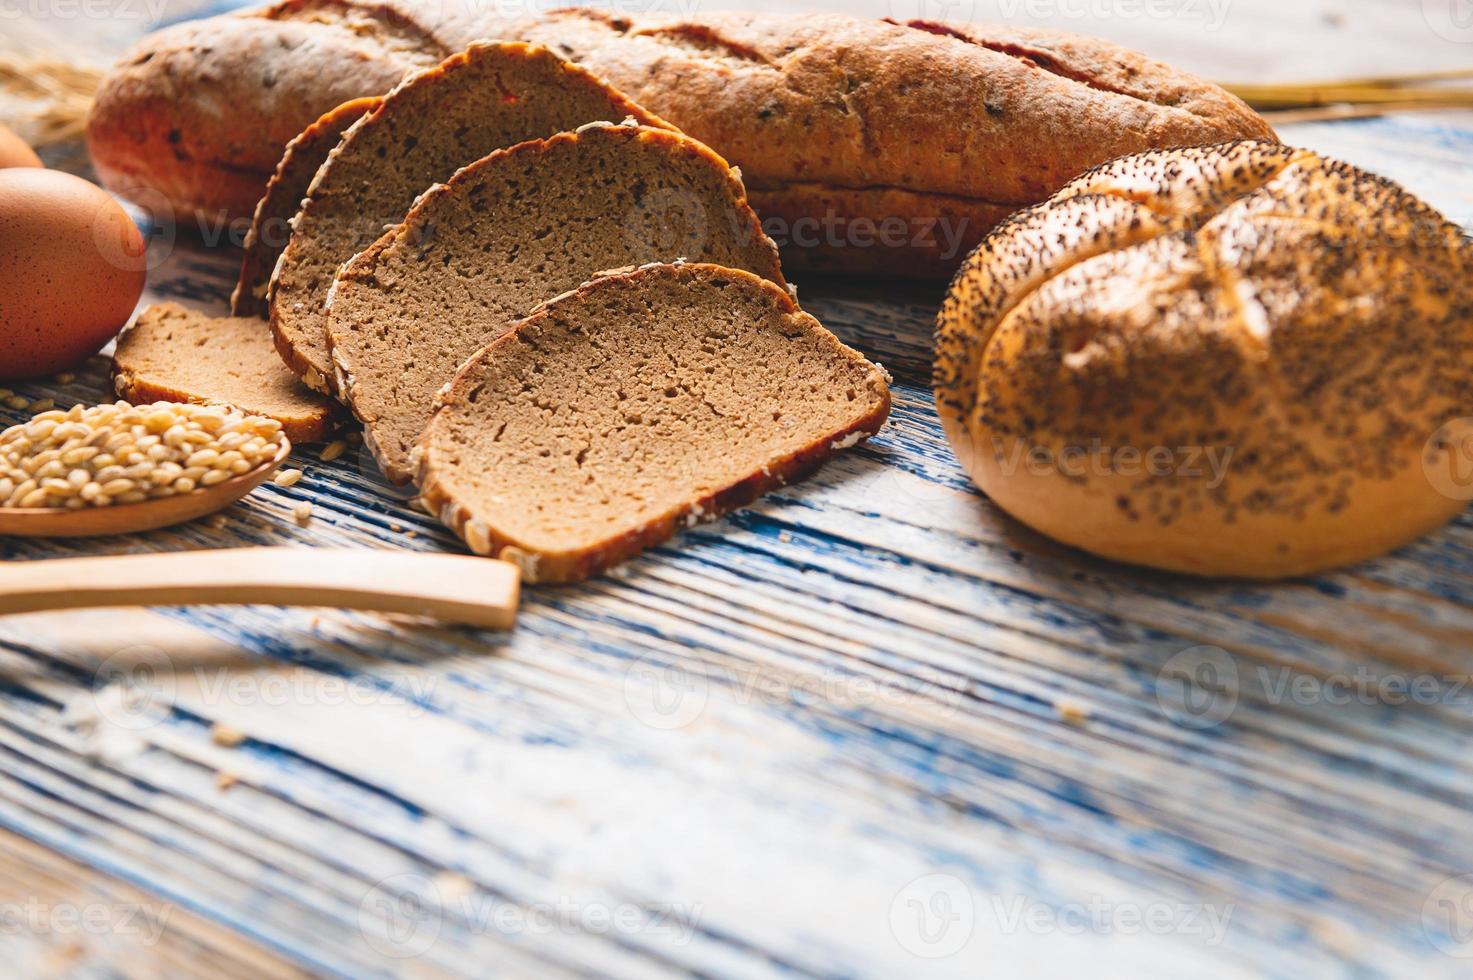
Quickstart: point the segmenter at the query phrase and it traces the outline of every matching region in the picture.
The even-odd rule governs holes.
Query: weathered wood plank
[[[1094,561],[1018,528],[971,488],[942,438],[926,389],[936,285],[800,280],[805,306],[897,374],[895,415],[880,438],[742,513],[689,531],[601,581],[531,591],[514,634],[448,630],[363,614],[268,607],[101,611],[0,619],[0,881],[57,881],[77,895],[138,895],[176,910],[189,927],[124,965],[185,973],[200,950],[264,972],[284,966],[340,975],[807,975],[1458,976],[1466,972],[1438,905],[1473,868],[1469,667],[1473,657],[1473,518],[1361,567],[1284,585],[1197,583]],[[1305,77],[1349,70],[1335,55],[1374,38],[1381,49],[1365,68],[1438,67],[1469,50],[1430,31],[1419,0],[1292,5],[1236,0],[1216,29],[1167,17],[1105,18],[1093,27],[1222,77]],[[381,483],[361,452],[324,464],[310,446],[294,456],[308,476],[290,490],[266,486],[213,522],[101,541],[0,541],[3,559],[260,543],[458,550],[455,539]],[[1398,178],[1464,223],[1473,225],[1473,130],[1456,116],[1288,127],[1283,136]],[[220,310],[233,280],[232,254],[184,237],[162,251],[152,293]],[[98,363],[74,385],[25,385],[28,397],[103,398],[107,383]],[[43,944],[0,933],[0,962],[42,955]],[[118,670],[139,659],[155,668],[152,681]],[[302,500],[316,513],[305,529],[289,519]],[[96,955],[132,956],[109,934]],[[1340,32],[1341,48],[1303,41]],[[156,711],[130,710],[130,689]],[[1423,684],[1407,699],[1388,684]],[[245,740],[211,736],[222,724]]]

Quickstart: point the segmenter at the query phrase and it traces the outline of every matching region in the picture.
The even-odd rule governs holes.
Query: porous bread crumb
[[[460,373],[424,438],[420,484],[426,502],[479,553],[492,553],[519,566],[527,582],[559,581],[594,573],[689,525],[713,518],[788,480],[805,476],[854,432],[876,432],[889,411],[889,394],[878,370],[799,310],[781,288],[749,273],[705,264],[655,266],[596,281],[548,305],[470,361]]]
[[[165,401],[227,405],[245,413],[272,418],[281,423],[288,439],[296,443],[319,441],[334,428],[342,412],[335,403],[307,389],[283,364],[273,345],[268,327],[260,320],[242,317],[211,317],[172,303],[150,305],[118,339],[113,368],[114,385],[118,395],[134,403]]]
[[[564,131],[592,119],[621,119],[631,114],[652,125],[664,124],[587,71],[571,67],[546,48],[515,44],[477,43],[437,65],[407,78],[370,114],[352,126],[318,172],[294,223],[294,233],[272,273],[272,327],[292,366],[314,390],[325,391],[336,380],[328,343],[326,299],[338,268],[398,222],[437,181],[445,181],[460,168],[499,149]]]
[[[335,364],[352,380],[342,391],[368,431],[377,460],[390,481],[407,482],[417,466],[411,455],[444,388],[467,358],[549,300],[613,267],[666,262],[679,255],[743,269],[784,285],[777,252],[745,200],[745,192],[723,161],[703,146],[679,135],[644,127],[594,126],[492,155],[460,171],[442,190],[425,196],[396,233],[367,249],[338,273],[337,297],[327,323]]]

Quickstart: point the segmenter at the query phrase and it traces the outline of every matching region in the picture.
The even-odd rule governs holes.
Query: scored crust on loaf
[[[959,274],[938,319],[936,400],[948,437],[981,489],[1017,518],[1050,535],[1098,554],[1198,574],[1274,578],[1316,571],[1375,555],[1438,526],[1462,509],[1463,501],[1438,491],[1426,471],[1445,453],[1433,436],[1449,421],[1473,414],[1473,247],[1455,226],[1398,186],[1348,165],[1277,144],[1240,143],[1147,154],[1111,162],[1073,181],[1051,200],[995,230]],[[1144,470],[1150,452],[1170,464]]]
[[[948,25],[929,20],[872,20],[834,13],[704,12],[692,17],[620,14],[573,6],[527,16],[497,34],[548,46],[620,87],[742,168],[754,206],[791,257],[817,268],[947,277],[990,228],[1014,210],[1040,201],[1070,178],[1103,160],[1156,147],[1214,143],[1236,138],[1273,138],[1273,131],[1259,115],[1224,89],[1118,45],[1064,32],[996,24]]]
[[[947,276],[982,235],[1008,211],[1040,201],[1075,174],[1106,159],[1147,149],[1273,136],[1266,123],[1223,88],[1101,39],[1001,24],[942,25],[925,19],[899,23],[833,14],[702,12],[690,16],[622,15],[581,7],[507,18],[507,5],[291,0],[271,7],[176,25],[141,41],[104,81],[88,128],[92,157],[107,185],[127,192],[119,176],[142,176],[181,212],[194,207],[249,216],[286,140],[347,97],[381,95],[405,72],[484,37],[539,43],[596,73],[743,168],[756,209],[795,242],[791,258],[828,268]],[[905,230],[877,238],[875,224],[888,221]]]
[[[371,97],[349,101],[326,113],[289,143],[255,210],[250,229],[244,242],[241,269],[231,300],[232,315],[269,317],[267,289],[278,259],[290,240],[290,222],[299,209],[314,176],[350,126],[381,103],[381,98]]]
[[[281,422],[288,439],[298,444],[325,440],[337,426],[342,416],[340,405],[308,389],[280,363],[264,322],[252,317],[211,317],[170,302],[147,307],[118,339],[113,366],[114,387],[119,396],[138,405],[161,401],[229,405],[247,414],[271,417]]]
[[[334,394],[324,306],[332,280],[339,267],[401,220],[419,195],[465,166],[498,149],[598,121],[618,122],[631,117],[650,126],[668,125],[582,69],[571,66],[543,48],[518,43],[477,44],[406,81],[349,130],[316,175],[293,223],[293,234],[276,267],[269,290],[271,328],[279,351],[289,367],[314,389]]]
[[[747,273],[705,264],[654,265],[601,278],[550,301],[470,360],[443,392],[441,406],[424,435],[418,478],[424,502],[476,552],[516,562],[529,582],[569,581],[593,575],[697,522],[715,518],[814,471],[828,457],[878,431],[889,414],[890,398],[884,371],[841,343],[773,283]]]
[[[365,427],[365,438],[389,478],[404,483],[415,473],[410,455],[434,407],[436,394],[468,357],[506,331],[536,305],[609,269],[682,258],[741,268],[785,286],[776,250],[746,203],[742,183],[722,159],[698,142],[672,132],[644,127],[596,125],[492,154],[423,196],[400,225],[343,268],[333,288],[328,327],[340,389]]]

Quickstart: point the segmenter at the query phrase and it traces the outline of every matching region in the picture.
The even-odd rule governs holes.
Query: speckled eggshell
[[[39,168],[43,166],[42,161],[27,143],[5,126],[0,125],[0,169],[11,168]]]
[[[46,376],[74,367],[105,345],[127,323],[145,286],[146,252],[142,236],[125,211],[107,193],[85,180],[53,170],[18,168],[0,170],[0,381]]]

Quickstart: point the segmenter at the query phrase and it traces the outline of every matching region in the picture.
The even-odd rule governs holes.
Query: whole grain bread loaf
[[[145,308],[132,326],[118,338],[113,367],[113,383],[119,396],[138,405],[162,401],[229,405],[245,413],[275,418],[293,443],[317,442],[327,438],[345,416],[340,404],[307,389],[279,360],[264,321],[253,317],[212,317],[170,302]]]
[[[290,240],[291,221],[300,208],[312,180],[349,127],[381,103],[382,99],[371,97],[352,100],[337,107],[322,116],[289,143],[255,210],[250,229],[244,242],[241,269],[231,300],[232,313],[237,316],[269,317],[268,285],[277,262]]]
[[[272,332],[285,363],[316,391],[335,392],[327,341],[325,299],[337,268],[402,220],[415,199],[430,186],[493,151],[599,120],[618,122],[629,117],[652,126],[667,125],[580,68],[569,65],[544,48],[517,43],[476,44],[406,81],[350,128],[314,178],[293,222],[293,235],[277,263],[268,291]]]
[[[878,431],[890,411],[885,372],[836,339],[775,284],[744,272],[706,264],[655,265],[601,278],[549,302],[470,360],[443,393],[442,404],[424,435],[418,477],[423,500],[477,552],[517,562],[529,582],[567,581],[593,575],[699,521],[713,519],[775,488],[804,478],[834,453]]]
[[[402,73],[433,62],[481,37],[537,42],[586,67],[743,168],[755,205],[790,256],[821,267],[946,276],[1001,216],[1044,199],[1077,173],[1118,155],[1163,147],[1273,136],[1263,120],[1221,88],[1102,40],[1001,25],[952,27],[921,19],[899,23],[828,14],[704,13],[689,17],[616,16],[581,7],[512,18],[497,17],[494,5],[336,0],[287,0],[260,10],[172,27],[140,42],[102,86],[88,129],[93,158],[105,182],[126,192],[129,178],[146,178],[180,208],[250,213],[287,140],[347,97],[383,94]]]
[[[405,483],[414,475],[410,455],[434,407],[436,394],[470,355],[505,332],[536,305],[610,268],[683,258],[740,268],[784,286],[775,246],[763,236],[738,179],[723,160],[695,140],[665,130],[629,125],[594,125],[490,155],[424,195],[401,224],[344,267],[333,286],[328,326],[340,390],[365,426],[365,437],[389,479]]]

